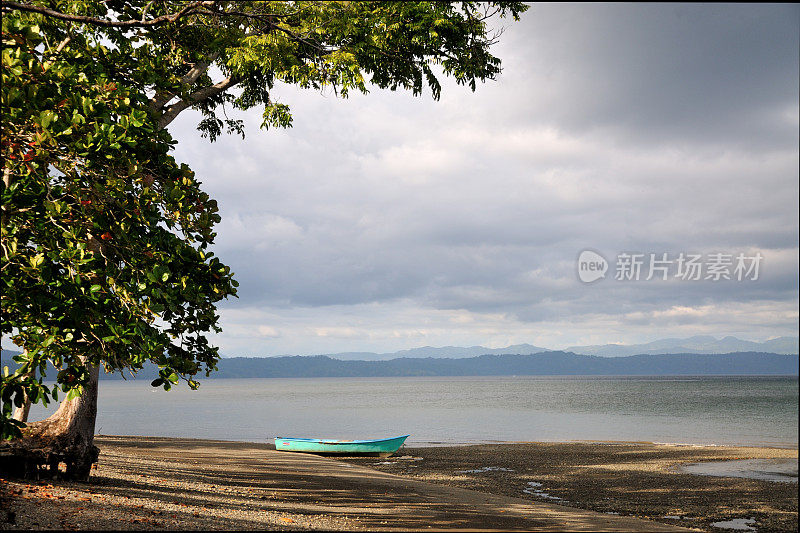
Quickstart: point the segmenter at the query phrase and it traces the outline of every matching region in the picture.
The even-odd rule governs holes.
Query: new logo
[[[581,281],[585,283],[590,283],[605,277],[609,265],[605,258],[598,253],[591,250],[584,250],[578,255],[577,266],[578,276]]]

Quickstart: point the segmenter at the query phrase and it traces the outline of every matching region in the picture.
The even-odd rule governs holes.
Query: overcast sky
[[[329,94],[278,86],[272,96],[293,108],[293,129],[259,131],[260,112],[238,116],[247,122],[247,138],[225,137],[211,144],[195,131],[198,116],[185,113],[171,127],[180,161],[189,163],[222,210],[215,252],[236,272],[240,297],[221,304],[223,334],[212,337],[226,356],[333,353],[347,351],[391,351],[427,345],[479,345],[498,347],[525,342],[550,348],[615,342],[632,343],[702,334],[760,340],[798,332],[798,168],[800,9],[797,5],[535,4],[518,23],[508,22],[495,52],[503,60],[503,75],[475,91],[446,82],[440,100],[378,90],[344,100]],[[698,254],[707,270],[714,253],[751,258],[761,253],[758,273],[732,280],[681,280],[673,262],[666,277],[645,280],[651,252],[674,261],[682,252]],[[585,248],[597,252],[609,262],[606,277],[587,284],[579,279],[576,260]],[[641,279],[615,280],[621,253],[645,253]]]

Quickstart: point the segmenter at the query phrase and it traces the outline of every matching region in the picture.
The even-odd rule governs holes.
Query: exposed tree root
[[[97,391],[99,372],[97,367],[90,367],[90,381],[81,396],[62,403],[57,411],[47,419],[29,424],[23,430],[23,437],[0,444],[0,472],[17,477],[33,478],[54,477],[76,480],[88,480],[92,465],[98,461],[99,450],[93,443],[97,406]],[[65,471],[61,471],[60,464],[65,464]]]

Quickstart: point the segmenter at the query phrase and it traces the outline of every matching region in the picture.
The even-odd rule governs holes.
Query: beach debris
[[[756,520],[752,518],[738,518],[730,520],[716,522],[709,524],[713,527],[724,529],[746,531],[756,531],[756,527],[752,527],[756,524]]]
[[[505,472],[514,472],[514,470],[509,468],[488,466],[487,466],[476,469],[458,471],[455,473],[480,473],[500,471]]]

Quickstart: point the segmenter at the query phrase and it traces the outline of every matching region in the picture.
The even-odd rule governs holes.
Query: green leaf
[[[30,263],[33,268],[38,268],[44,261],[44,255],[43,253],[39,253],[30,259]]]
[[[50,123],[54,121],[57,115],[52,111],[46,110],[41,112],[39,116],[40,120],[41,128],[46,129],[49,127]]]
[[[83,388],[81,387],[76,387],[72,389],[67,393],[66,400],[68,401],[72,400],[81,396],[83,392]]]

